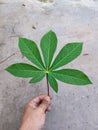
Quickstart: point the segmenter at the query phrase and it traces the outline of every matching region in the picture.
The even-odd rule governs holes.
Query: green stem
[[[46,77],[47,87],[47,95],[49,96],[50,95],[49,92],[49,88],[48,77],[48,73],[46,73]]]

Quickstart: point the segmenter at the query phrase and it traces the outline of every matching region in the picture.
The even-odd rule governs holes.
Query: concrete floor
[[[46,89],[45,80],[35,84],[30,85],[28,82],[28,79],[17,78],[11,75],[4,70],[5,68],[13,63],[20,62],[28,62],[28,60],[22,57],[19,51],[18,46],[18,37],[22,36],[27,38],[32,39],[38,43],[39,46],[39,41],[43,34],[51,29],[51,30],[55,31],[58,37],[58,48],[56,54],[65,43],[76,41],[83,41],[84,43],[83,51],[80,57],[65,67],[69,67],[79,69],[85,72],[89,76],[93,83],[92,85],[84,86],[82,87],[70,85],[59,82],[59,91],[57,95],[51,89],[51,95],[53,96],[52,107],[51,112],[47,114],[46,122],[44,130],[98,130],[98,78],[98,18],[98,6],[97,1],[82,0],[76,1],[78,0],[63,0],[59,1],[59,0],[45,2],[42,2],[35,0],[0,0],[0,130],[18,130],[24,105],[28,102],[31,98],[40,94],[46,94]]]

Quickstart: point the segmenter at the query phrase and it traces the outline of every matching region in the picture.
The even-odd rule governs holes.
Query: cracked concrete
[[[51,30],[55,31],[58,37],[58,48],[56,54],[66,43],[74,41],[83,41],[84,43],[83,51],[80,57],[65,67],[69,67],[79,69],[85,72],[89,76],[93,83],[92,85],[85,86],[81,87],[75,86],[70,85],[59,82],[59,91],[56,95],[51,89],[51,94],[53,97],[52,108],[51,112],[47,114],[46,124],[45,125],[44,130],[98,130],[98,86],[97,88],[98,80],[98,45],[97,41],[98,33],[98,6],[97,1],[89,0],[78,0],[80,1],[74,0],[56,0],[53,2],[49,0],[46,2],[42,2],[35,0],[13,0],[15,1],[7,0],[0,0],[0,130],[17,130],[19,127],[24,105],[33,97],[42,94],[46,93],[46,88],[45,84],[46,84],[45,80],[35,84],[30,85],[28,82],[28,79],[17,78],[11,75],[4,70],[7,66],[17,62],[30,62],[26,58],[22,57],[21,53],[19,52],[18,45],[18,37],[20,36],[32,39],[37,42],[39,47],[39,41],[42,35],[47,31]]]

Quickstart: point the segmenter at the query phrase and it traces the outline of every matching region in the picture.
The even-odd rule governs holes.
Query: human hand
[[[23,117],[21,126],[19,130],[42,130],[43,127],[45,122],[46,113],[48,110],[49,112],[51,108],[50,107],[51,101],[51,97],[46,95],[43,95],[36,97],[30,101],[29,102],[26,106],[25,109]]]

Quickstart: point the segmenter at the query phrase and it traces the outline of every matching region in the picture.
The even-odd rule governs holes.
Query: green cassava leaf
[[[20,77],[27,78],[35,76],[37,73],[37,75],[41,73],[41,72],[42,71],[37,68],[31,65],[23,63],[15,63],[17,64],[13,64],[7,68],[6,69],[8,72],[17,77]]]
[[[57,46],[57,39],[56,35],[53,31],[49,31],[43,36],[40,43],[40,47],[43,55],[45,66],[44,65],[38,48],[35,42],[25,38],[19,38],[19,47],[22,54],[29,60],[34,64],[38,67],[35,67],[25,63],[19,63],[13,64],[5,69],[13,75],[17,77],[29,78],[33,78],[28,82],[31,83],[35,83],[41,81],[45,76],[45,74],[48,78],[48,81],[53,90],[57,93],[58,91],[58,84],[56,80],[56,79],[69,84],[78,85],[83,85],[92,84],[92,83],[86,74],[85,74],[81,71],[73,69],[68,69],[54,70],[56,69],[67,64],[72,61],[79,56],[82,50],[82,48],[83,44],[80,42],[69,43],[62,48],[54,60],[53,63],[51,63]]]
[[[46,67],[47,68],[50,66],[53,56],[57,46],[57,39],[56,34],[52,31],[50,31],[44,35],[41,40],[41,43],[40,44],[44,59]]]
[[[19,38],[19,47],[22,54],[26,57],[33,63],[40,68],[43,69],[44,67],[40,54],[40,53],[37,46],[35,42],[25,38]]]
[[[67,64],[73,60],[80,55],[80,54],[82,50],[82,45],[84,44],[80,43],[70,43],[66,45],[65,45],[58,54],[53,63],[51,67],[50,67],[52,70],[57,69],[57,68],[65,65],[66,64]]]
[[[57,79],[63,82],[75,85],[83,85],[92,84],[92,83],[88,77],[82,72],[78,70],[72,69],[64,69],[60,70],[51,72],[52,73],[52,77],[53,76]]]
[[[51,77],[53,76],[49,74],[48,77],[49,83],[53,90],[57,93],[58,91],[58,84],[54,77]]]
[[[33,76],[33,78],[28,82],[31,83],[35,83],[41,81],[45,76],[45,72],[41,71],[43,72],[40,72],[40,74],[37,74]]]

